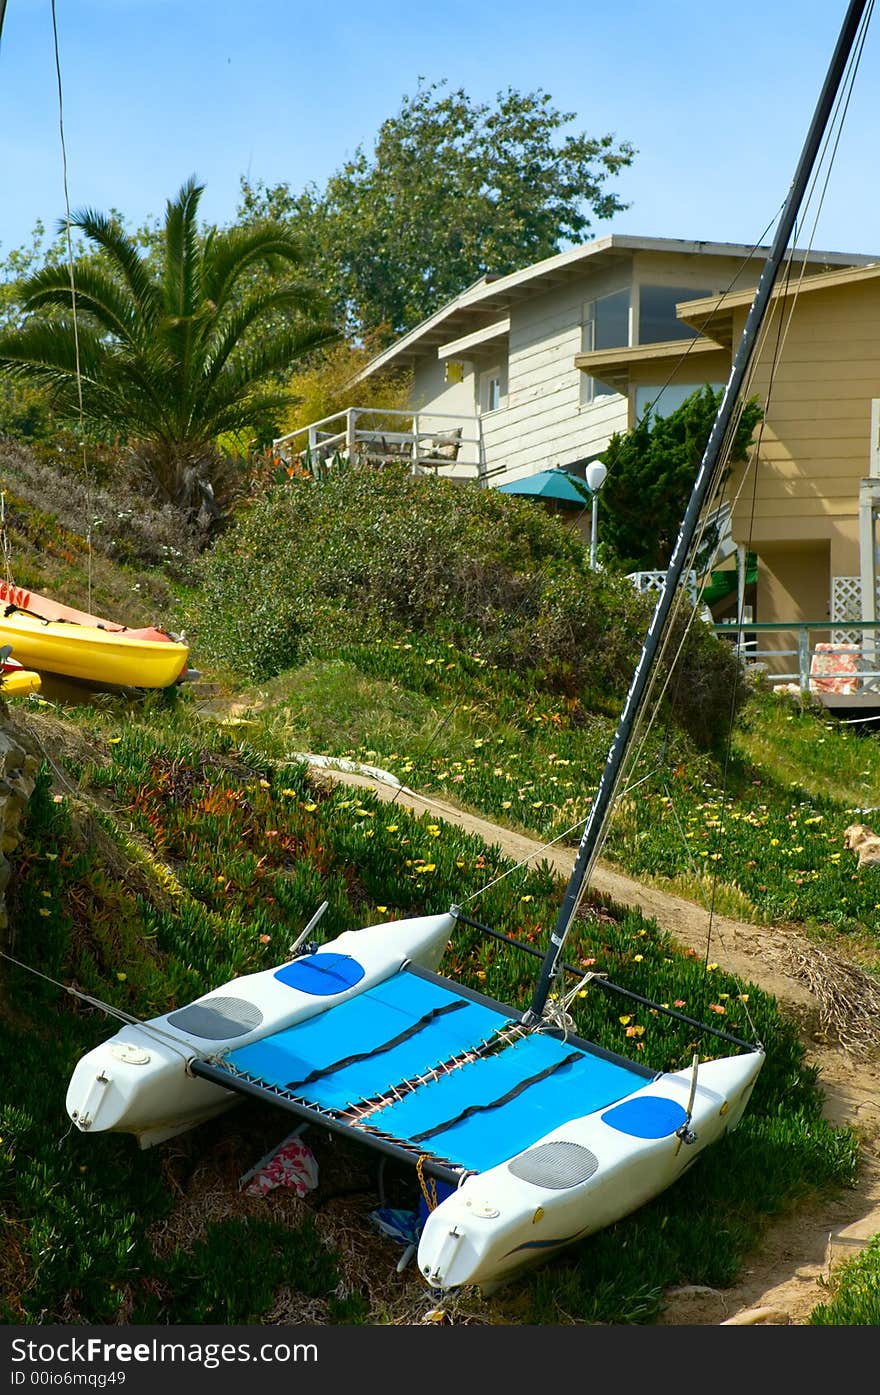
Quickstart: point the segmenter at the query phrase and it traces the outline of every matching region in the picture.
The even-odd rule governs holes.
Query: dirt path
[[[737,1325],[755,1322],[803,1326],[813,1308],[828,1298],[827,1280],[831,1268],[880,1230],[880,1056],[843,1051],[823,1030],[823,1002],[801,976],[786,967],[800,938],[795,930],[761,927],[716,916],[712,923],[712,956],[742,979],[768,990],[798,1020],[810,1063],[819,1067],[827,1120],[856,1127],[863,1142],[864,1164],[857,1186],[838,1201],[819,1208],[802,1209],[774,1225],[766,1236],[739,1284],[725,1291],[693,1288],[670,1292],[662,1322],[668,1325]],[[476,834],[519,862],[539,854],[567,877],[575,855],[568,849],[541,851],[541,844],[442,802],[363,774],[315,767],[313,775],[371,789],[380,799],[396,801],[418,814],[427,813]],[[591,880],[596,889],[652,918],[684,946],[705,950],[708,913],[693,902],[647,887],[600,862]]]

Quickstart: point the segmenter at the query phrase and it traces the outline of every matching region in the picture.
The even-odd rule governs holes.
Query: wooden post
[[[806,627],[802,627],[798,633],[799,681],[800,691],[805,694],[809,692],[810,647],[809,642],[809,633]]]

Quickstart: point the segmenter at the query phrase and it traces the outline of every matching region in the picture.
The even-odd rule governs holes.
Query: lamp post
[[[597,542],[598,492],[602,486],[607,476],[607,468],[599,461],[595,461],[587,466],[585,474],[587,486],[591,493],[592,498],[591,521],[590,565],[591,570],[597,570]]]

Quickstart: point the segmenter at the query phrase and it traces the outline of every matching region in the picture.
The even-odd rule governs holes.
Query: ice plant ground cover
[[[880,743],[870,729],[851,728],[819,710],[758,691],[739,715],[727,760],[698,752],[680,732],[667,726],[652,733],[633,779],[642,783],[619,804],[604,854],[628,872],[701,901],[712,898],[718,911],[757,921],[783,920],[845,935],[873,962],[880,961],[880,872],[861,869],[842,841],[845,828],[854,821],[872,822],[871,806],[880,802]],[[269,704],[261,711],[258,690],[246,719],[278,750],[308,749],[376,764],[416,790],[435,793],[540,838],[576,841],[613,732],[612,719],[533,694],[527,700],[509,675],[478,666],[479,658],[414,642],[391,642],[381,660],[350,648],[347,658],[311,665],[265,686]],[[328,711],[348,744],[332,749],[323,715]]]
[[[44,972],[144,1017],[180,1003],[234,974],[276,963],[323,898],[330,900],[321,935],[382,916],[445,908],[487,885],[505,865],[499,851],[442,824],[348,791],[321,789],[287,758],[296,749],[359,758],[507,825],[545,838],[576,830],[602,765],[642,622],[612,583],[587,594],[544,521],[487,500],[489,528],[451,520],[466,543],[479,533],[481,566],[455,554],[439,494],[423,516],[407,494],[395,523],[393,490],[382,484],[389,546],[376,549],[373,504],[351,528],[334,497],[339,526],[322,560],[324,581],[340,587],[340,610],[280,545],[298,535],[287,514],[267,537],[289,595],[266,585],[258,549],[240,577],[246,602],[254,561],[265,649],[294,656],[245,692],[256,616],[215,582],[205,593],[144,556],[137,572],[99,557],[104,611],[140,617],[148,586],[180,629],[208,595],[219,657],[197,654],[206,679],[226,684],[235,715],[201,712],[196,692],[133,704],[108,697],[64,707],[20,703],[15,712],[47,756],[7,892],[15,951]],[[24,972],[5,968],[0,993],[0,1180],[8,1229],[0,1265],[0,1313],[7,1322],[410,1322],[425,1306],[419,1276],[394,1273],[399,1251],[368,1229],[378,1181],[369,1155],[316,1142],[323,1184],[313,1201],[241,1198],[236,1181],[287,1129],[275,1111],[251,1104],[146,1154],[126,1138],[65,1135],[64,1092],[74,1061],[115,1025]],[[827,719],[759,694],[739,713],[726,778],[718,693],[729,691],[729,665],[709,637],[698,644],[686,699],[652,732],[637,777],[647,777],[621,809],[605,852],[623,866],[746,918],[788,920],[872,967],[878,960],[876,871],[859,873],[841,845],[843,828],[878,799],[880,745]],[[815,1072],[805,1065],[795,1028],[765,993],[678,949],[653,924],[594,897],[566,955],[644,994],[763,1038],[769,1057],[744,1126],[660,1200],[479,1308],[477,1320],[515,1323],[652,1322],[670,1284],[729,1285],[752,1255],[768,1220],[853,1181],[859,1162],[855,1133],[824,1123]],[[658,1066],[689,1061],[692,1036],[591,992],[576,1005],[582,1032]],[[505,878],[473,904],[481,919],[537,945],[545,943],[559,895],[546,866]],[[525,1002],[535,965],[464,933],[443,968],[510,1003]],[[85,550],[42,516],[27,556],[26,585],[84,602]],[[515,571],[530,548],[549,585],[545,609],[523,615],[528,580]],[[424,578],[426,524],[445,565]],[[354,598],[396,608],[393,623],[352,608]],[[394,1201],[412,1203],[412,1177],[393,1178]],[[17,559],[34,510],[15,514]],[[313,499],[313,544],[327,518]]]
[[[262,744],[260,725],[223,727],[197,717],[185,694],[173,707],[154,701],[135,713],[110,705],[31,721],[49,751],[63,727],[69,790],[52,788],[48,766],[34,798],[12,892],[15,923],[26,925],[28,958],[43,971],[143,1017],[163,1011],[234,975],[276,963],[321,899],[331,902],[321,934],[391,915],[442,909],[493,879],[506,865],[498,851],[451,827],[381,803],[368,794],[314,784],[300,764],[283,764]],[[247,1126],[230,1116],[198,1129],[183,1143],[140,1154],[130,1140],[73,1135],[57,1147],[64,1092],[73,1061],[110,1028],[100,1015],[69,1002],[48,985],[11,970],[7,983],[16,1011],[3,1017],[1,1047],[7,1088],[1,1122],[4,1197],[13,1223],[2,1283],[5,1320],[267,1321],[283,1279],[330,1322],[381,1321],[414,1277],[392,1277],[396,1255],[382,1251],[389,1279],[372,1292],[346,1272],[346,1258],[321,1230],[321,1210],[246,1209],[232,1188],[181,1235],[176,1170],[211,1175],[212,1154],[232,1150],[239,1176],[284,1128],[273,1110],[246,1104]],[[729,1284],[766,1223],[795,1199],[852,1181],[859,1151],[853,1133],[823,1123],[815,1074],[805,1067],[795,1031],[766,994],[677,949],[655,924],[596,899],[578,924],[568,957],[641,993],[763,1039],[769,1057],[744,1125],[664,1198],[493,1301],[488,1321],[651,1321],[670,1284]],[[582,1033],[655,1066],[687,1064],[696,1045],[691,1030],[593,991],[576,1004]],[[535,943],[543,943],[558,903],[558,887],[544,865],[498,882],[480,901],[481,919]],[[524,1002],[533,979],[533,962],[469,932],[454,943],[445,971],[507,1002]],[[229,1272],[230,1243],[260,1259]],[[353,1156],[348,1167],[375,1189],[369,1161]]]

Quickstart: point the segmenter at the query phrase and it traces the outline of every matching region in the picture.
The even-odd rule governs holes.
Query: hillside
[[[276,962],[325,898],[322,938],[381,916],[433,911],[475,896],[481,921],[537,944],[544,943],[572,833],[599,771],[641,617],[634,597],[612,579],[585,576],[574,542],[519,502],[468,515],[441,494],[395,500],[388,482],[305,498],[293,492],[255,506],[200,563],[195,545],[158,556],[143,514],[142,533],[90,553],[71,516],[77,493],[56,481],[52,512],[48,479],[20,459],[8,531],[30,587],[82,604],[98,571],[104,613],[186,629],[203,684],[144,699],[83,691],[57,700],[9,702],[11,721],[41,766],[15,853],[8,895],[11,952],[46,975],[141,1017],[163,1013],[226,979]],[[712,716],[712,693],[730,688],[729,655],[704,635],[689,656],[690,691],[672,701],[642,754],[647,783],[613,826],[606,863],[572,941],[572,954],[603,957],[614,979],[653,996],[706,1001],[704,957],[669,893],[715,894],[711,990],[731,1029],[758,1029],[769,1051],[753,1110],[734,1139],[658,1203],[495,1298],[460,1311],[460,1320],[512,1323],[663,1321],[672,1287],[729,1288],[777,1214],[870,1201],[871,1169],[858,1161],[859,1139],[873,1157],[876,1087],[865,1024],[878,954],[872,913],[878,890],[841,855],[841,831],[880,770],[876,744],[833,728],[821,714],[777,707],[759,695],[744,706],[726,776]],[[284,1118],[253,1104],[143,1154],[125,1137],[72,1135],[56,1148],[71,1065],[114,1024],[45,982],[8,965],[0,1006],[0,1050],[10,1082],[0,1130],[13,1236],[0,1278],[6,1321],[402,1322],[419,1320],[428,1298],[415,1273],[394,1273],[399,1250],[368,1223],[382,1189],[402,1205],[411,1199],[411,1177],[377,1176],[371,1159],[316,1139],[321,1185],[303,1200],[280,1190],[258,1199],[239,1192],[237,1179],[285,1134]],[[373,792],[349,793],[293,758],[306,750],[382,766],[433,801],[409,813],[399,797],[390,820]],[[472,934],[455,947],[451,972],[509,1002],[523,1001],[533,970],[496,954]],[[815,1079],[834,1057],[851,1092],[864,1080],[867,1104],[830,1112]],[[670,1051],[689,1061],[688,1037],[661,1038],[649,1021],[642,1039],[645,1060],[662,1069]],[[581,1031],[621,1048],[621,1021],[586,1001]],[[557,852],[514,874],[510,859],[523,839],[561,839]],[[816,990],[831,963],[852,966],[847,1005]],[[809,777],[795,791],[784,763],[801,742],[812,749]],[[230,1276],[229,1246],[246,1246],[254,1262]],[[620,1262],[633,1239],[651,1263]],[[693,832],[689,855],[674,836],[674,823]],[[829,1039],[819,1063],[816,1033]]]

